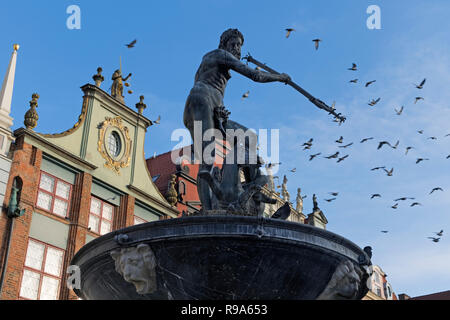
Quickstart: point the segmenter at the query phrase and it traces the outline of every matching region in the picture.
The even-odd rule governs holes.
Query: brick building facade
[[[143,115],[142,100],[137,112],[126,106],[121,99],[116,99],[101,89],[98,85],[88,84],[82,87],[84,95],[81,114],[73,127],[65,132],[56,134],[42,134],[34,131],[36,117],[31,112],[27,112],[25,123],[26,127],[14,131],[15,142],[12,146],[12,164],[5,190],[4,205],[7,206],[12,194],[17,198],[18,207],[25,211],[22,216],[10,218],[4,210],[0,215],[0,269],[3,275],[0,299],[44,299],[49,300],[78,298],[66,285],[67,269],[74,254],[88,242],[106,233],[139,223],[177,217],[178,211],[169,204],[153,183],[144,158],[144,140],[146,131],[153,123]],[[38,96],[34,94],[30,110],[36,109]],[[17,194],[12,185],[18,188]]]

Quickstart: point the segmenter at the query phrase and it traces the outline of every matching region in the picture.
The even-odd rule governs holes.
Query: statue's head
[[[241,59],[241,48],[244,43],[244,38],[241,32],[237,29],[229,29],[222,33],[220,40],[219,49],[222,49],[227,51],[233,54],[237,59]]]
[[[122,73],[120,69],[117,69],[113,74],[112,78],[114,79],[118,77],[122,76]]]
[[[155,270],[156,264],[156,260],[154,254],[149,246],[145,244],[141,244],[136,247],[122,249],[111,252],[111,255],[115,262],[115,269],[124,279],[126,281],[133,284],[136,288],[137,293],[142,294],[146,294],[154,292],[157,286],[156,281],[156,274]]]

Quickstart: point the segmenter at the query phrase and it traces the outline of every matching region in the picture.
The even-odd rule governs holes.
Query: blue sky
[[[124,74],[133,73],[130,83],[134,93],[126,96],[125,101],[132,109],[143,93],[148,107],[144,113],[150,120],[162,116],[161,125],[148,129],[145,148],[147,156],[168,151],[177,143],[170,140],[172,131],[183,127],[182,116],[185,100],[192,86],[195,73],[203,55],[218,46],[220,34],[229,27],[239,28],[246,39],[241,53],[251,52],[254,57],[289,75],[309,92],[329,104],[336,100],[337,110],[347,116],[347,122],[341,126],[335,124],[327,113],[315,107],[296,91],[279,83],[258,84],[234,72],[228,85],[224,101],[234,120],[254,129],[280,129],[280,165],[278,176],[288,175],[288,187],[293,201],[299,186],[308,197],[305,201],[305,214],[312,210],[312,194],[317,193],[319,205],[329,220],[328,229],[346,237],[362,247],[373,246],[373,261],[386,272],[395,292],[416,296],[450,289],[450,241],[447,234],[436,244],[426,238],[439,230],[450,231],[450,160],[444,159],[450,152],[450,122],[449,94],[450,77],[449,22],[450,3],[444,0],[420,1],[345,0],[341,1],[153,1],[22,1],[0,2],[0,77],[4,76],[14,43],[20,43],[12,109],[15,129],[23,126],[23,117],[33,92],[40,93],[38,132],[57,133],[71,127],[80,114],[82,97],[81,86],[90,83],[98,65],[103,68],[105,79],[102,89],[110,88],[112,72],[118,68],[120,56]],[[381,30],[368,30],[366,8],[373,3],[381,8]],[[66,7],[74,4],[81,8],[81,30],[68,30]],[[405,196],[413,197],[424,206],[410,207],[410,202],[400,202],[398,210],[391,209],[395,199]],[[337,151],[351,156],[341,163],[322,158]],[[386,147],[377,151],[377,143],[383,140],[400,143],[397,150]],[[376,166],[395,167],[394,175],[389,177],[381,171],[369,171]],[[344,143],[355,142],[349,149],[339,149],[334,141],[344,135]],[[314,145],[311,151],[303,151],[299,146],[314,137]],[[324,201],[333,190],[339,192],[338,200],[330,203]],[[427,77],[424,89],[419,91],[411,84],[419,82]],[[381,100],[373,109],[366,104],[379,96]],[[316,38],[323,39],[317,52],[311,40]],[[296,29],[287,40],[284,29],[288,26]],[[124,45],[138,39],[136,47],[129,51]],[[307,155],[319,152],[323,155],[310,162]],[[358,72],[347,71],[353,61],[358,64]],[[400,117],[393,110],[403,105],[405,109]],[[414,97],[422,95],[426,99],[414,105]],[[376,78],[377,82],[365,89],[364,83]],[[381,193],[383,198],[370,200],[372,193]],[[249,89],[250,97],[242,102],[241,95]],[[433,187],[442,187],[444,192],[429,193]],[[364,137],[376,138],[363,144],[358,143]],[[418,157],[431,159],[415,165]],[[353,78],[359,78],[358,85],[347,83]],[[416,147],[405,155],[406,146]],[[288,172],[295,166],[297,173]],[[423,136],[416,132],[424,129]]]

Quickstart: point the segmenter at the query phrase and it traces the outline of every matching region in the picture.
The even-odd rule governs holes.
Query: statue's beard
[[[240,60],[241,59],[241,55],[240,51],[235,50],[231,50],[231,52],[236,58]]]

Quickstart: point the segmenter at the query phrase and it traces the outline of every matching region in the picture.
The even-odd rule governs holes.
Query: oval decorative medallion
[[[129,166],[131,161],[131,146],[132,144],[128,128],[124,124],[120,116],[114,118],[106,117],[99,127],[99,131],[98,150],[106,162],[104,166],[111,169],[115,172],[120,175],[120,169]]]

